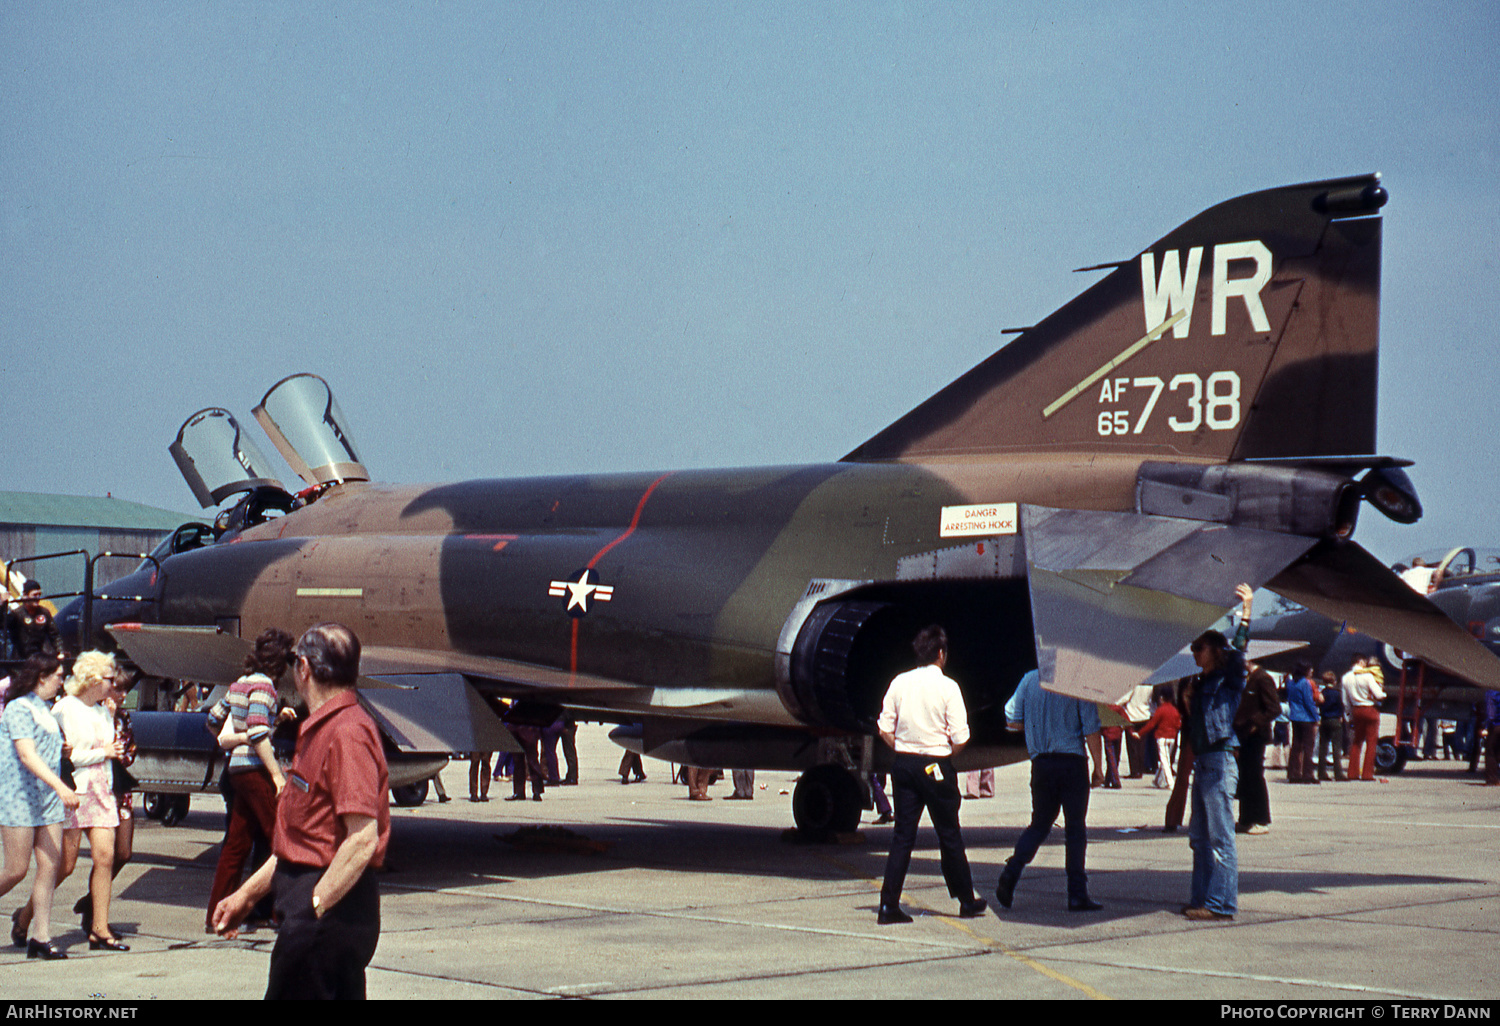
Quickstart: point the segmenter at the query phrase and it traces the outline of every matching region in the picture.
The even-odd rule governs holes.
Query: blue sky
[[[1367,509],[1358,537],[1384,559],[1451,544],[1500,544],[1500,489],[1492,431],[1500,225],[1500,9],[1491,4],[559,3],[0,3],[0,347],[8,428],[0,434],[0,488],[117,496],[189,512],[197,507],[166,451],[181,421],[203,406],[225,405],[242,417],[281,376],[309,369],[330,380],[374,475],[391,481],[812,462],[838,458],[1000,346],[1000,328],[1033,323],[1095,280],[1070,269],[1128,257],[1205,207],[1240,193],[1300,181],[1379,170],[1386,185],[1379,449],[1408,459],[1429,513],[1420,525],[1400,529]]]

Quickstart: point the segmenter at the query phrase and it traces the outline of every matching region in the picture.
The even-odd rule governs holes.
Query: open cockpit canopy
[[[270,469],[270,462],[227,409],[212,407],[194,413],[181,427],[169,450],[200,505],[208,509],[246,492],[254,509],[235,526],[245,527],[299,504]],[[268,391],[253,413],[287,463],[310,487],[320,488],[348,481],[364,481],[370,479],[350,436],[346,422],[325,380],[316,375],[304,373],[282,379]]]
[[[223,408],[213,407],[196,412],[183,424],[169,450],[195,497],[205,509],[216,506],[232,495],[262,487],[280,487],[280,483],[270,469],[269,460],[244,432],[231,413]]]
[[[252,412],[278,450],[297,474],[311,486],[369,480],[369,474],[361,461],[347,427],[347,422],[324,379],[314,374],[302,373],[284,378],[271,388]]]

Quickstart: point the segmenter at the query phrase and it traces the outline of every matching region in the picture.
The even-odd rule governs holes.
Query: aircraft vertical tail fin
[[[1381,208],[1387,198],[1376,174],[1290,186],[1248,194],[1212,207],[1180,226],[845,457],[847,461],[912,460],[1041,450],[1250,459],[1363,455],[1375,451]]]

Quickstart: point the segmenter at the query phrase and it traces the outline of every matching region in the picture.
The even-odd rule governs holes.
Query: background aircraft
[[[1408,663],[1401,651],[1371,634],[1295,604],[1257,617],[1251,628],[1255,638],[1306,643],[1282,654],[1261,658],[1262,664],[1279,672],[1290,672],[1297,663],[1307,662],[1342,675],[1359,655],[1379,659],[1389,697],[1382,708],[1401,722],[1382,742],[1378,758],[1382,772],[1399,772],[1413,748],[1421,742],[1419,716],[1471,723],[1482,692],[1476,682],[1438,667]],[[1405,572],[1419,559],[1439,570],[1435,589],[1427,596],[1431,603],[1493,652],[1500,654],[1500,550],[1460,547],[1444,552],[1420,552],[1394,565],[1393,571]],[[1400,694],[1404,668],[1408,693],[1403,701]]]
[[[888,758],[872,727],[888,679],[910,663],[909,638],[929,621],[945,624],[975,734],[960,765],[990,765],[1025,757],[1017,736],[1004,731],[1002,707],[1022,673],[1036,665],[1049,689],[1112,703],[1225,613],[1242,580],[1353,623],[1487,686],[1500,686],[1500,661],[1351,540],[1362,499],[1404,523],[1421,514],[1400,460],[1374,455],[1382,189],[1374,175],[1255,192],[1208,209],[1129,260],[1099,266],[1103,279],[835,464],[792,467],[476,481],[427,487],[374,484],[321,377],[294,374],[269,390],[254,415],[307,487],[295,496],[283,489],[227,410],[205,409],[186,422],[171,450],[205,507],[240,498],[220,513],[212,536],[186,530],[110,591],[121,598],[74,604],[64,621],[88,633],[105,623],[130,658],[160,676],[227,683],[237,675],[243,642],[270,624],[295,632],[328,618],[351,625],[365,644],[366,701],[381,723],[396,761],[505,746],[495,701],[518,699],[513,715],[549,723],[560,707],[580,717],[640,726],[623,741],[655,756],[705,766],[802,769],[793,812],[803,830],[852,829],[866,800],[862,775]]]

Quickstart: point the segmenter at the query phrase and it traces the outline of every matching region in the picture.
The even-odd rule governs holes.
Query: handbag
[[[138,788],[139,782],[132,774],[117,761],[111,763],[113,773],[112,790],[115,795],[123,795]]]

